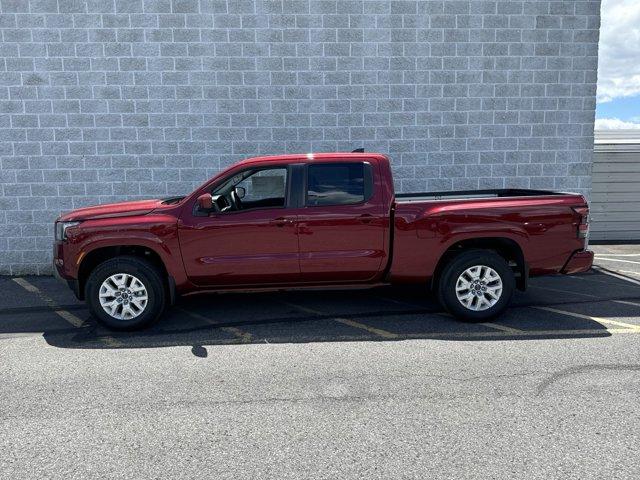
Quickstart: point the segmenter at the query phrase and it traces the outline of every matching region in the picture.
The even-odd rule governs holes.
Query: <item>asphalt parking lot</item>
[[[0,277],[0,478],[194,478],[426,478],[639,478],[640,398],[640,245],[598,246],[595,270],[575,277],[556,276],[534,279],[527,293],[518,293],[509,312],[485,324],[463,324],[445,315],[435,301],[418,289],[382,288],[370,290],[206,294],[184,298],[158,324],[142,332],[115,333],[98,326],[85,309],[62,284],[49,277]]]

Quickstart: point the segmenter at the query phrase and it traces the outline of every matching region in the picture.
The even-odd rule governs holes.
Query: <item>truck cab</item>
[[[201,189],[192,206],[181,216],[178,232],[186,274],[196,285],[224,288],[235,285],[253,286],[266,283],[270,284],[373,281],[380,278],[382,264],[388,257],[387,242],[391,199],[386,196],[379,163],[375,157],[357,158],[324,157],[319,159],[309,156],[302,163],[296,158],[256,159],[241,163],[226,175]]]

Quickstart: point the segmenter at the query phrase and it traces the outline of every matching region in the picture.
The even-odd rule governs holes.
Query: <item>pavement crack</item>
[[[619,372],[622,371],[640,371],[640,365],[634,364],[594,364],[590,365],[584,365],[582,366],[570,367],[559,372],[553,374],[538,385],[536,396],[541,396],[550,386],[571,376],[583,373],[603,371]]]

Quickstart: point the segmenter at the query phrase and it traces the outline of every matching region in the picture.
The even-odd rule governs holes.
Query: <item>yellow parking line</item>
[[[65,310],[54,310],[56,314],[65,320],[72,325],[76,327],[80,327],[83,325],[84,321],[80,319],[80,318]]]
[[[549,307],[531,307],[537,309],[551,312],[583,319],[594,321],[601,323],[608,324],[639,332],[640,332],[640,326],[609,319],[600,317],[596,317],[568,311],[558,309]]]
[[[221,330],[231,334],[237,337],[244,343],[251,343],[253,340],[253,336],[249,333],[243,331],[235,327],[226,326],[218,328]],[[176,307],[176,309],[195,319],[203,321],[209,324],[214,326],[220,323],[210,318],[188,310],[182,308]]]
[[[332,320],[339,323],[355,328],[361,329],[384,338],[390,339],[394,339],[399,338],[399,335],[385,330],[369,326],[365,324],[348,319],[342,318],[333,318]]]
[[[484,323],[480,323],[480,326],[481,325],[501,331],[506,332],[514,333],[515,332],[522,332],[522,330],[490,322],[486,322]]]
[[[111,336],[107,335],[96,335],[95,338],[107,346],[116,348],[125,346],[124,343]]]
[[[514,333],[523,332],[523,330],[518,329],[490,322],[485,322],[483,323],[479,323],[479,325],[485,326],[489,328],[503,332]],[[457,320],[454,316],[447,312],[441,312],[436,314],[445,317],[451,320]]]
[[[60,317],[76,328],[82,327],[85,322],[80,318],[68,311],[63,309],[60,309],[58,304],[53,299],[43,292],[40,289],[23,278],[17,277],[12,279],[13,281],[28,291],[37,295],[42,300]],[[122,347],[123,343],[111,336],[107,335],[101,335],[96,338],[109,347]]]
[[[523,331],[518,329],[494,323],[488,322],[479,324],[496,330],[507,332],[518,332]],[[423,309],[426,307],[419,305],[410,303],[382,296],[378,298],[406,306],[410,306],[410,307]],[[442,315],[452,318],[454,317],[448,314],[442,313]]]
[[[330,320],[355,328],[360,329],[387,339],[395,339],[399,338],[399,335],[382,329],[377,328],[345,318],[335,317]],[[303,312],[318,315],[327,315],[320,311],[300,305],[285,301],[282,301],[282,303]]]
[[[26,280],[22,278],[16,277],[17,278],[12,278],[13,281],[22,287],[26,290],[33,293],[39,294],[41,293],[39,289]]]
[[[17,284],[29,292],[37,294],[39,298],[59,316],[75,327],[81,327],[84,323],[84,321],[75,315],[65,310],[60,309],[58,304],[50,297],[40,290],[40,289],[23,278],[18,277],[11,279]]]

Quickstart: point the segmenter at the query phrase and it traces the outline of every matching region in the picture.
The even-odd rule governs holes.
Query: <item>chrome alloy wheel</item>
[[[503,284],[500,275],[490,267],[482,265],[476,265],[467,269],[458,277],[455,288],[457,298],[462,305],[468,309],[474,311],[481,311],[486,310],[492,307],[500,300],[503,290]]]
[[[148,301],[148,295],[146,287],[139,279],[132,275],[124,273],[119,273],[109,277],[101,284],[99,292],[99,298],[101,306],[108,315],[119,320],[130,320],[137,317],[144,312]]]

